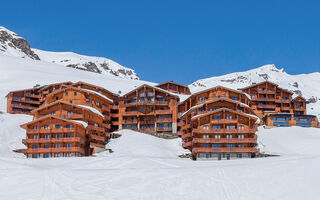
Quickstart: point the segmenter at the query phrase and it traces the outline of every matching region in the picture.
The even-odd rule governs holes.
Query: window
[[[227,129],[235,129],[235,125],[229,125],[228,124]]]
[[[44,129],[50,129],[49,125],[44,125]]]
[[[220,148],[221,146],[222,145],[214,144],[213,143],[212,148]]]
[[[221,119],[221,115],[219,114],[217,115],[216,116],[215,114],[214,119],[217,120]]]
[[[208,125],[204,125],[203,128],[204,130],[208,130],[209,128],[209,126]]]
[[[213,99],[215,97],[217,96],[214,94],[212,94]]]
[[[68,148],[71,148],[73,146],[70,144],[66,144],[67,149]]]
[[[89,95],[86,95],[86,99],[89,99]]]
[[[60,129],[61,127],[61,125],[57,124],[55,126],[56,129]]]
[[[213,124],[212,129],[220,129],[222,127],[214,125]]]
[[[232,116],[228,114],[226,115],[226,119],[231,120],[232,120]]]
[[[38,158],[38,155],[36,154],[32,154],[32,158]]]
[[[48,144],[44,145],[44,148],[50,148],[50,146],[51,145]]]
[[[67,124],[66,127],[67,128],[69,129],[73,127],[72,126],[71,124]]]
[[[33,135],[33,139],[38,139],[38,135]]]
[[[62,116],[60,117],[65,119],[67,117],[64,115],[60,115]]]
[[[205,97],[201,97],[200,96],[199,101],[204,101],[205,99]]]
[[[72,134],[67,134],[66,137],[68,138],[72,138]]]
[[[226,98],[226,94],[223,94],[223,98]]]
[[[67,115],[72,115],[73,113],[74,112],[68,111]]]
[[[227,135],[227,137],[226,135],[227,139],[232,139],[232,135]]]
[[[74,92],[74,96],[77,96],[77,92]]]
[[[49,158],[49,154],[44,154],[43,157],[45,158]]]
[[[244,135],[238,135],[238,139],[242,140],[243,138],[244,140]]]
[[[138,110],[140,111],[144,111],[144,108],[142,107]]]
[[[244,130],[244,125],[239,125],[238,128],[240,130]]]
[[[73,103],[71,99],[70,104],[72,104]]]
[[[65,95],[68,96],[68,92],[66,92]]]
[[[208,139],[209,137],[209,135],[203,135],[204,140],[205,139]]]
[[[237,97],[232,97],[232,100],[237,101]]]
[[[55,135],[56,140],[57,139],[60,139],[61,137],[61,135]]]
[[[95,105],[100,106],[100,103],[98,102],[95,103],[97,104]]]
[[[55,112],[51,112],[50,115],[56,115],[56,113]]]
[[[38,149],[38,145],[33,145],[33,149]]]
[[[215,139],[220,139],[222,137],[219,135],[215,135]]]
[[[240,148],[244,148],[244,144],[239,144],[238,147]]]
[[[227,148],[235,148],[235,145],[233,144],[227,144]]]
[[[34,126],[33,129],[36,130],[38,129],[38,126]]]
[[[50,139],[50,135],[44,135],[45,140],[46,139]]]
[[[210,147],[209,144],[204,144],[203,147],[205,148],[209,148]]]

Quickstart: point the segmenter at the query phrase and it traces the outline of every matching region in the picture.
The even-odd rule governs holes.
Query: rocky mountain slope
[[[286,73],[284,69],[279,69],[274,65],[265,65],[248,71],[233,73],[221,76],[213,77],[199,80],[193,83],[189,86],[192,92],[196,92],[215,86],[220,85],[231,88],[236,89],[242,88],[248,86],[252,84],[261,82],[266,80],[277,83],[281,87],[289,90],[294,92],[294,96],[301,95],[311,102],[307,107],[309,114],[316,114],[320,119],[320,73],[318,72],[307,74],[291,75]]]
[[[0,54],[36,60],[46,61],[52,63],[61,65],[81,70],[103,74],[110,74],[114,76],[125,78],[138,80],[139,79],[138,75],[134,71],[134,70],[123,66],[109,59],[101,57],[87,56],[81,55],[71,52],[54,52],[44,51],[36,49],[31,49],[29,42],[17,34],[5,28],[0,26]]]

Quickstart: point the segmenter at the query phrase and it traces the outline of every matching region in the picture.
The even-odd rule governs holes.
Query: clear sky
[[[155,1],[150,0],[142,1],[124,0],[104,1],[100,0],[74,1],[69,0],[41,1],[23,0],[1,2],[0,24],[16,32],[27,39],[33,48],[54,51],[70,51],[87,55],[107,57],[125,66],[133,68],[139,75],[141,79],[156,82],[171,80],[185,84],[189,84],[198,79],[246,70],[266,64],[275,64],[279,68],[284,68],[289,73],[294,74],[320,71],[320,1],[299,1],[269,0],[263,1],[255,0],[251,1],[203,0],[167,0]]]

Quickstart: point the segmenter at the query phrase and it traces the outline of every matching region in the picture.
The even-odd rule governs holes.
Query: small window
[[[60,129],[61,127],[62,126],[58,124],[56,125],[55,126],[56,129]]]
[[[72,128],[72,125],[71,124],[67,124],[66,127],[67,128]]]
[[[71,104],[74,102],[70,101],[70,105]]]
[[[68,92],[66,92],[65,95],[68,96]]]
[[[77,92],[74,92],[74,96],[77,96]]]

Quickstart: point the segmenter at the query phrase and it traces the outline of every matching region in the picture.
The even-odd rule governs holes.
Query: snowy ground
[[[186,151],[181,148],[181,139],[166,140],[128,130],[121,131],[122,136],[108,144],[108,147],[113,149],[115,153],[100,153],[95,157],[36,159],[12,158],[16,155],[9,150],[20,146],[20,140],[23,136],[23,131],[19,131],[18,136],[9,133],[16,133],[12,127],[30,119],[21,115],[0,117],[0,125],[5,134],[0,134],[0,199],[30,200],[59,199],[83,199],[87,200],[112,199],[224,199],[228,200],[235,199],[255,200],[264,199],[310,199],[318,195],[317,184],[320,177],[318,170],[320,166],[320,129],[291,127],[292,128],[259,129],[259,144],[263,151],[282,155],[277,157],[223,161],[193,161],[189,159],[182,159],[177,156]]]

